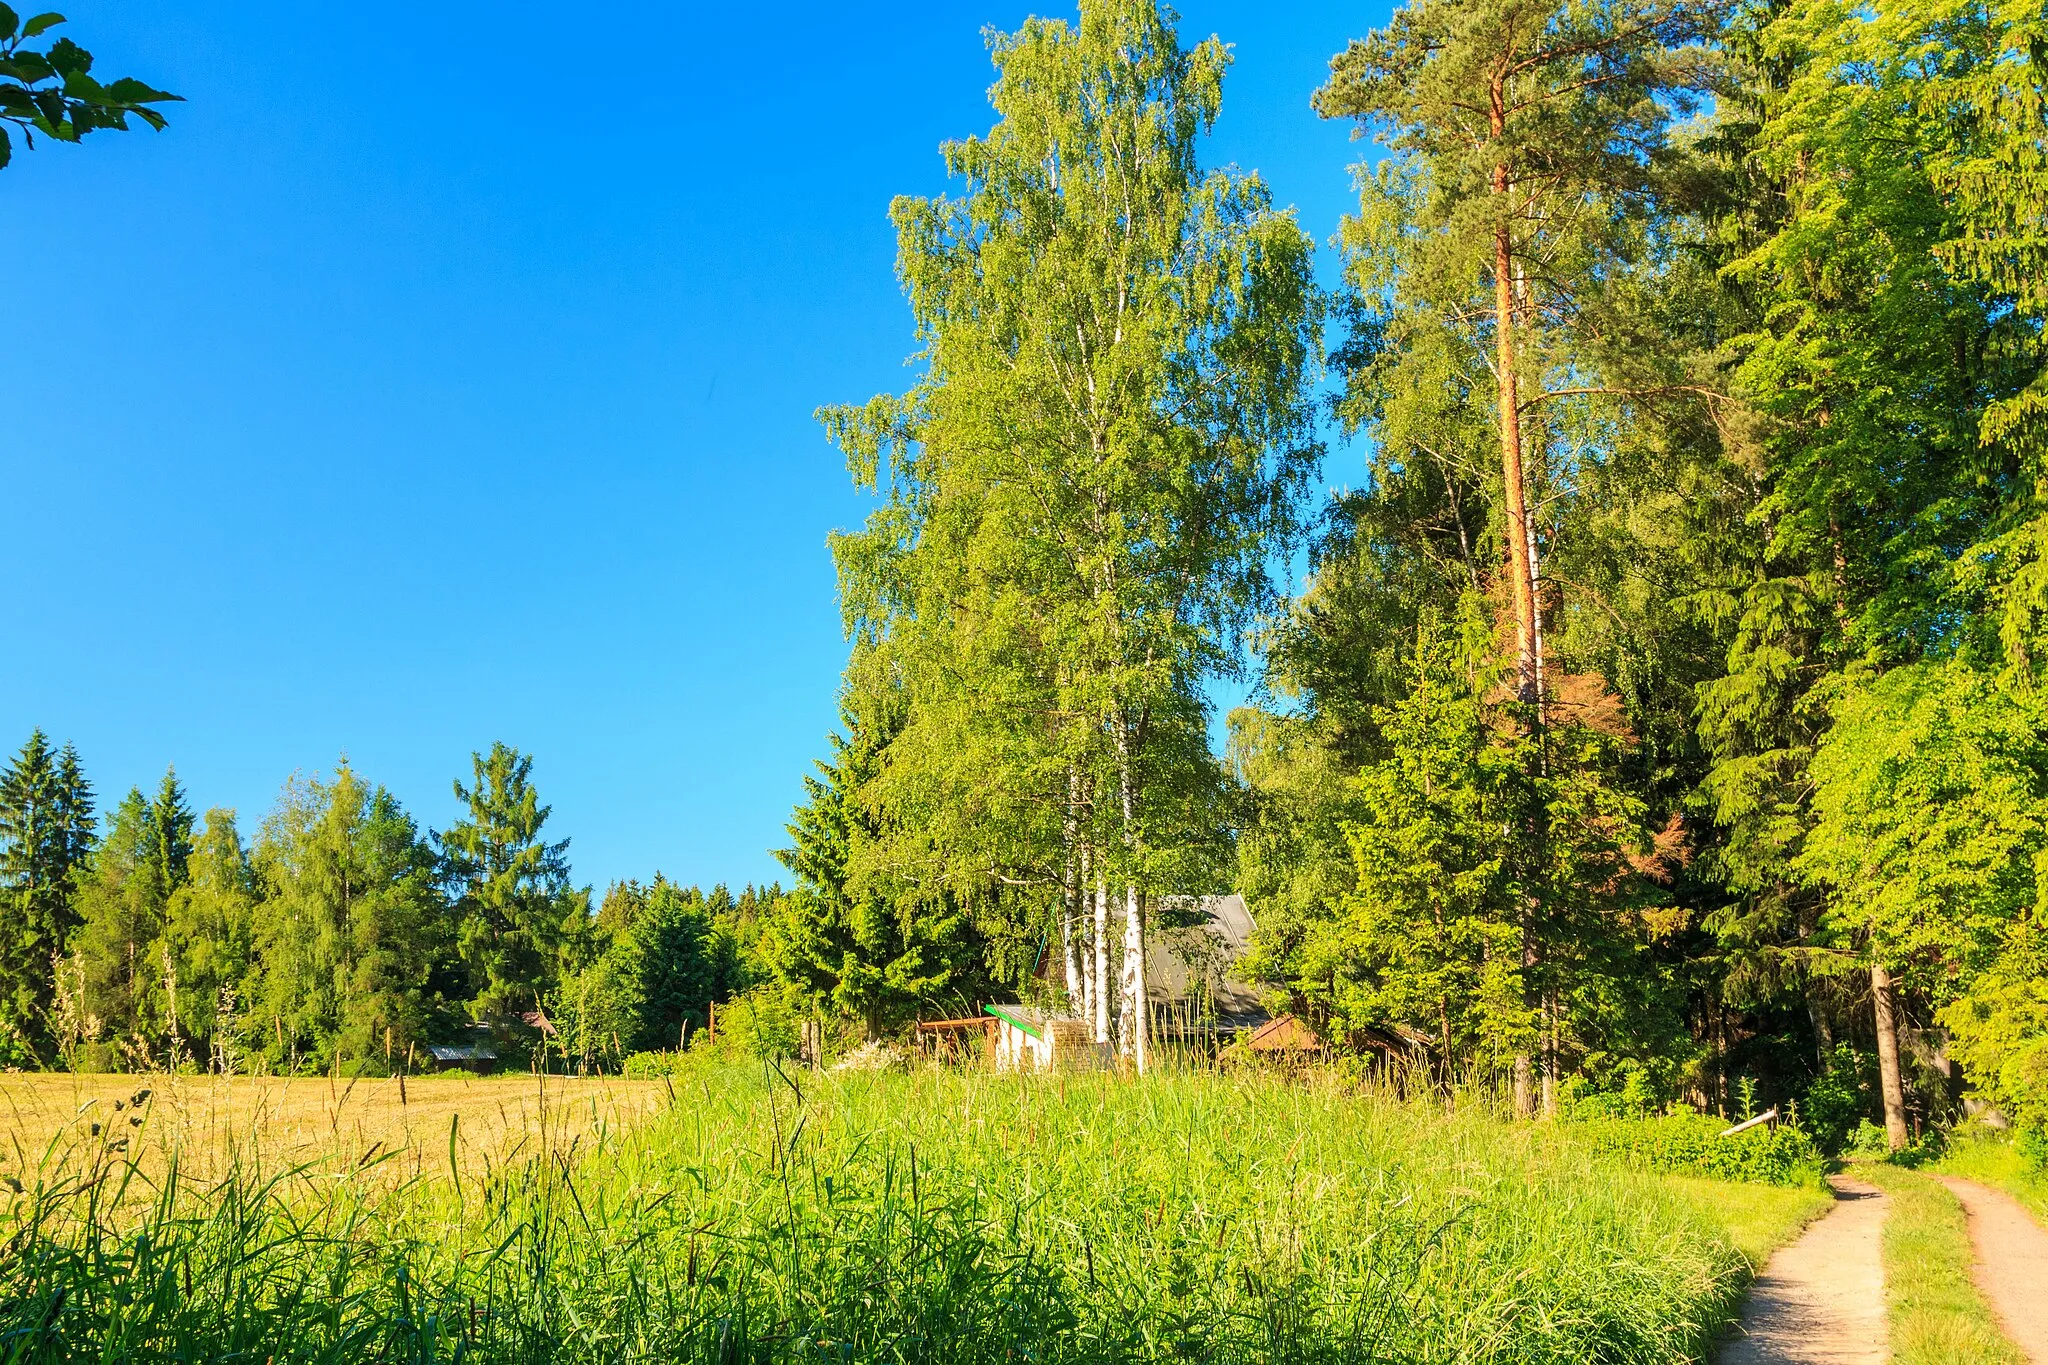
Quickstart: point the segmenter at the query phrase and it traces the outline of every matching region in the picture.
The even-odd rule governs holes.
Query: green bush
[[[1572,1124],[1599,1154],[1622,1158],[1647,1169],[1777,1185],[1809,1184],[1820,1178],[1826,1162],[1822,1154],[1806,1131],[1790,1125],[1762,1126],[1729,1136],[1720,1136],[1728,1125],[1721,1119],[1690,1113],[1643,1118],[1594,1118]]]
[[[760,986],[717,1006],[715,1038],[707,1031],[693,1038],[691,1052],[702,1050],[726,1059],[792,1057],[798,1050],[802,1010],[800,1002],[787,988],[774,984]]]
[[[1823,1073],[1811,1083],[1801,1103],[1800,1119],[1821,1150],[1830,1155],[1840,1154],[1857,1138],[1859,1121],[1867,1126],[1877,1091],[1874,1057],[1845,1044],[1836,1045]]]
[[[626,1057],[623,1064],[623,1075],[628,1079],[646,1080],[657,1079],[675,1074],[682,1064],[684,1054],[672,1052],[635,1052]]]

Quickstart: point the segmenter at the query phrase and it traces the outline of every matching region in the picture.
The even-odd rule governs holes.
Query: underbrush
[[[1931,1166],[1940,1173],[1962,1177],[2006,1191],[2029,1208],[2036,1218],[2048,1223],[2048,1165],[2036,1154],[2041,1144],[2037,1137],[2032,1144],[2009,1133],[1979,1131],[1952,1140]]]
[[[453,1361],[1129,1361],[1676,1362],[1697,1359],[1730,1312],[1750,1272],[1712,1200],[1691,1183],[1612,1166],[1565,1127],[1544,1132],[1357,1095],[1333,1084],[1223,1077],[1006,1079],[973,1072],[802,1076],[706,1064],[674,1076],[674,1106],[644,1128],[542,1152],[488,1177],[388,1178],[376,1154],[272,1174],[241,1168],[204,1185],[169,1173],[150,1185],[97,1137],[51,1153],[0,1202],[0,1357],[12,1362],[92,1360]],[[1810,1213],[1811,1191],[1754,1189],[1743,1196],[1747,1239],[1774,1242]]]
[[[1593,1151],[1628,1161],[1650,1170],[1787,1186],[1817,1184],[1822,1178],[1827,1162],[1808,1134],[1791,1125],[1764,1125],[1725,1137],[1721,1135],[1729,1125],[1723,1120],[1704,1115],[1684,1113],[1640,1118],[1597,1118],[1575,1121],[1569,1126]]]

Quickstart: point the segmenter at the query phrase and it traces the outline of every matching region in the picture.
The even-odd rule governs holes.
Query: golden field
[[[110,1145],[147,1167],[175,1152],[184,1172],[202,1178],[236,1160],[268,1169],[345,1160],[407,1177],[447,1175],[452,1162],[465,1177],[543,1151],[569,1153],[636,1124],[668,1102],[664,1082],[512,1075],[488,1077],[458,1074],[408,1078],[402,1090],[396,1079],[358,1079],[0,1073],[0,1174],[27,1175],[54,1153]]]

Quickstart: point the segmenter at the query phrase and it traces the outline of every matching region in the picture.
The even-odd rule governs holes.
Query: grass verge
[[[9,1361],[252,1359],[299,1362],[783,1361],[1038,1362],[1502,1362],[1673,1365],[1698,1359],[1737,1305],[1756,1260],[1814,1211],[1813,1189],[1731,1186],[1631,1169],[1600,1158],[1562,1128],[1534,1128],[1359,1095],[1334,1083],[1208,1076],[1036,1079],[939,1072],[784,1078],[755,1069],[707,1066],[674,1078],[673,1103],[644,1126],[544,1148],[479,1178],[469,1167],[393,1181],[372,1152],[281,1171],[242,1166],[202,1179],[148,1170],[90,1144],[19,1175],[23,1190],[0,1205],[0,1355]]]
[[[1945,1150],[1933,1168],[1941,1173],[1960,1177],[2003,1190],[2018,1200],[2044,1225],[2048,1225],[2048,1172],[2028,1161],[2008,1138],[1980,1136],[1958,1141]]]
[[[1858,1164],[1854,1173],[1882,1189],[1891,1201],[1882,1239],[1891,1345],[1895,1365],[1951,1365],[1965,1361],[1978,1365],[2027,1365],[2026,1357],[2007,1339],[1971,1277],[1975,1258],[1964,1209],[1949,1191],[1925,1175],[1884,1164]]]

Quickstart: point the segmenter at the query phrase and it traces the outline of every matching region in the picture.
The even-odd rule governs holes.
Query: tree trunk
[[[1515,1117],[1522,1119],[1534,1118],[1536,1112],[1534,1060],[1530,1051],[1524,1047],[1516,1054],[1513,1065],[1513,1101]],[[1522,927],[1522,973],[1525,1008],[1538,1011],[1538,1000],[1532,978],[1537,958],[1531,925],[1526,917]],[[1541,1025],[1539,1012],[1539,1041]]]
[[[1521,441],[1515,332],[1514,268],[1511,233],[1511,184],[1508,167],[1503,158],[1492,169],[1492,189],[1495,197],[1494,276],[1499,445],[1503,466],[1506,519],[1505,539],[1511,601],[1516,629],[1518,698],[1532,705],[1538,700],[1534,588],[1530,573],[1531,522],[1528,514]],[[1496,73],[1490,88],[1490,130],[1496,144],[1504,138],[1506,109],[1505,70]]]
[[[1095,1042],[1100,1046],[1111,1042],[1109,1018],[1108,903],[1107,886],[1099,875],[1094,895],[1093,934],[1093,978],[1090,991]]]
[[[1062,914],[1060,927],[1062,962],[1070,1010],[1078,1012],[1085,1009],[1085,998],[1075,930],[1075,921],[1089,871],[1086,851],[1076,847],[1075,779],[1070,775],[1066,837],[1067,855],[1063,884]]]
[[[1135,886],[1127,886],[1125,895],[1124,976],[1123,986],[1124,1046],[1141,1076],[1147,1070],[1149,1056],[1149,1016],[1141,894]]]
[[[1558,1086],[1560,1062],[1559,1035],[1559,1006],[1556,992],[1552,989],[1545,997],[1542,1082],[1542,1112],[1545,1118],[1557,1118],[1559,1102]]]
[[[1871,966],[1871,986],[1878,1050],[1886,1132],[1890,1149],[1896,1152],[1908,1145],[1908,1138],[1892,983],[1887,970],[1874,960]]]
[[[1149,1016],[1146,986],[1145,952],[1141,894],[1135,882],[1126,882],[1124,952],[1124,1013],[1128,1022],[1123,1041],[1124,1050],[1132,1057],[1141,1075],[1147,1069]],[[1135,869],[1139,847],[1136,811],[1138,795],[1134,761],[1131,721],[1128,712],[1120,708],[1116,718],[1116,732],[1120,812],[1125,853]]]

